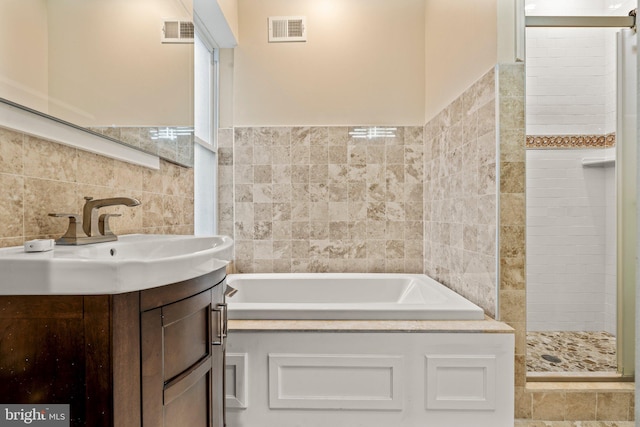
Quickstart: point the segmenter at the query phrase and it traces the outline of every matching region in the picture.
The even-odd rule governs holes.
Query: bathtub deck
[[[495,320],[485,315],[485,320],[438,321],[434,320],[228,320],[228,328],[230,332],[282,331],[310,332],[314,331],[333,332],[405,332],[454,333],[514,333],[514,329],[504,323]]]

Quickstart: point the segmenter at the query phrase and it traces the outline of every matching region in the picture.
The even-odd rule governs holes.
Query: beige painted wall
[[[0,96],[35,109],[84,126],[127,125],[187,125],[192,123],[193,46],[189,44],[177,45],[162,45],[160,41],[163,18],[191,19],[190,0],[111,0],[107,2],[100,0],[3,0],[0,4]]]
[[[498,25],[497,0],[425,0],[425,81],[425,122],[429,121],[496,64],[498,55]]]
[[[47,100],[48,86],[47,71],[48,67],[47,18],[47,0],[5,0],[0,2],[0,97],[5,98],[41,111],[47,112]],[[16,62],[15,58],[22,58]]]
[[[111,0],[107,2],[100,0],[56,0],[49,3],[49,93],[51,98],[49,111],[54,115],[85,126],[127,125],[132,126],[173,125],[193,124],[193,44],[161,44],[162,21],[166,18],[191,19],[191,12],[181,0]]]
[[[281,125],[341,125],[390,123],[397,125],[424,125],[424,71],[425,65],[424,0],[239,0],[239,46],[235,49],[234,66],[234,126]],[[304,43],[267,43],[267,17],[283,15],[302,15],[307,17],[308,41]]]

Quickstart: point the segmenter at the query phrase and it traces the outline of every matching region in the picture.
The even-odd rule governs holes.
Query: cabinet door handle
[[[228,321],[228,307],[226,303],[222,303],[218,305],[222,308],[223,312],[222,334],[222,338],[227,338],[228,332],[228,327],[227,329]]]
[[[226,326],[227,320],[227,304],[221,303],[216,305],[212,310],[217,316],[217,327],[216,336],[217,340],[212,341],[212,345],[222,345],[227,335],[227,330]]]

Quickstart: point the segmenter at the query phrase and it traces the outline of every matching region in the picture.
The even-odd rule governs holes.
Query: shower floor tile
[[[527,332],[527,372],[605,372],[616,371],[616,337],[606,332],[570,332],[547,331],[543,332]]]

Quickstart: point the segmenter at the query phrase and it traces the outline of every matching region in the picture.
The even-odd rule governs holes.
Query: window
[[[195,179],[194,206],[195,235],[209,235],[217,233],[217,143],[218,117],[218,52],[206,38],[201,36],[197,26],[194,41],[194,119],[195,131],[194,170]]]

